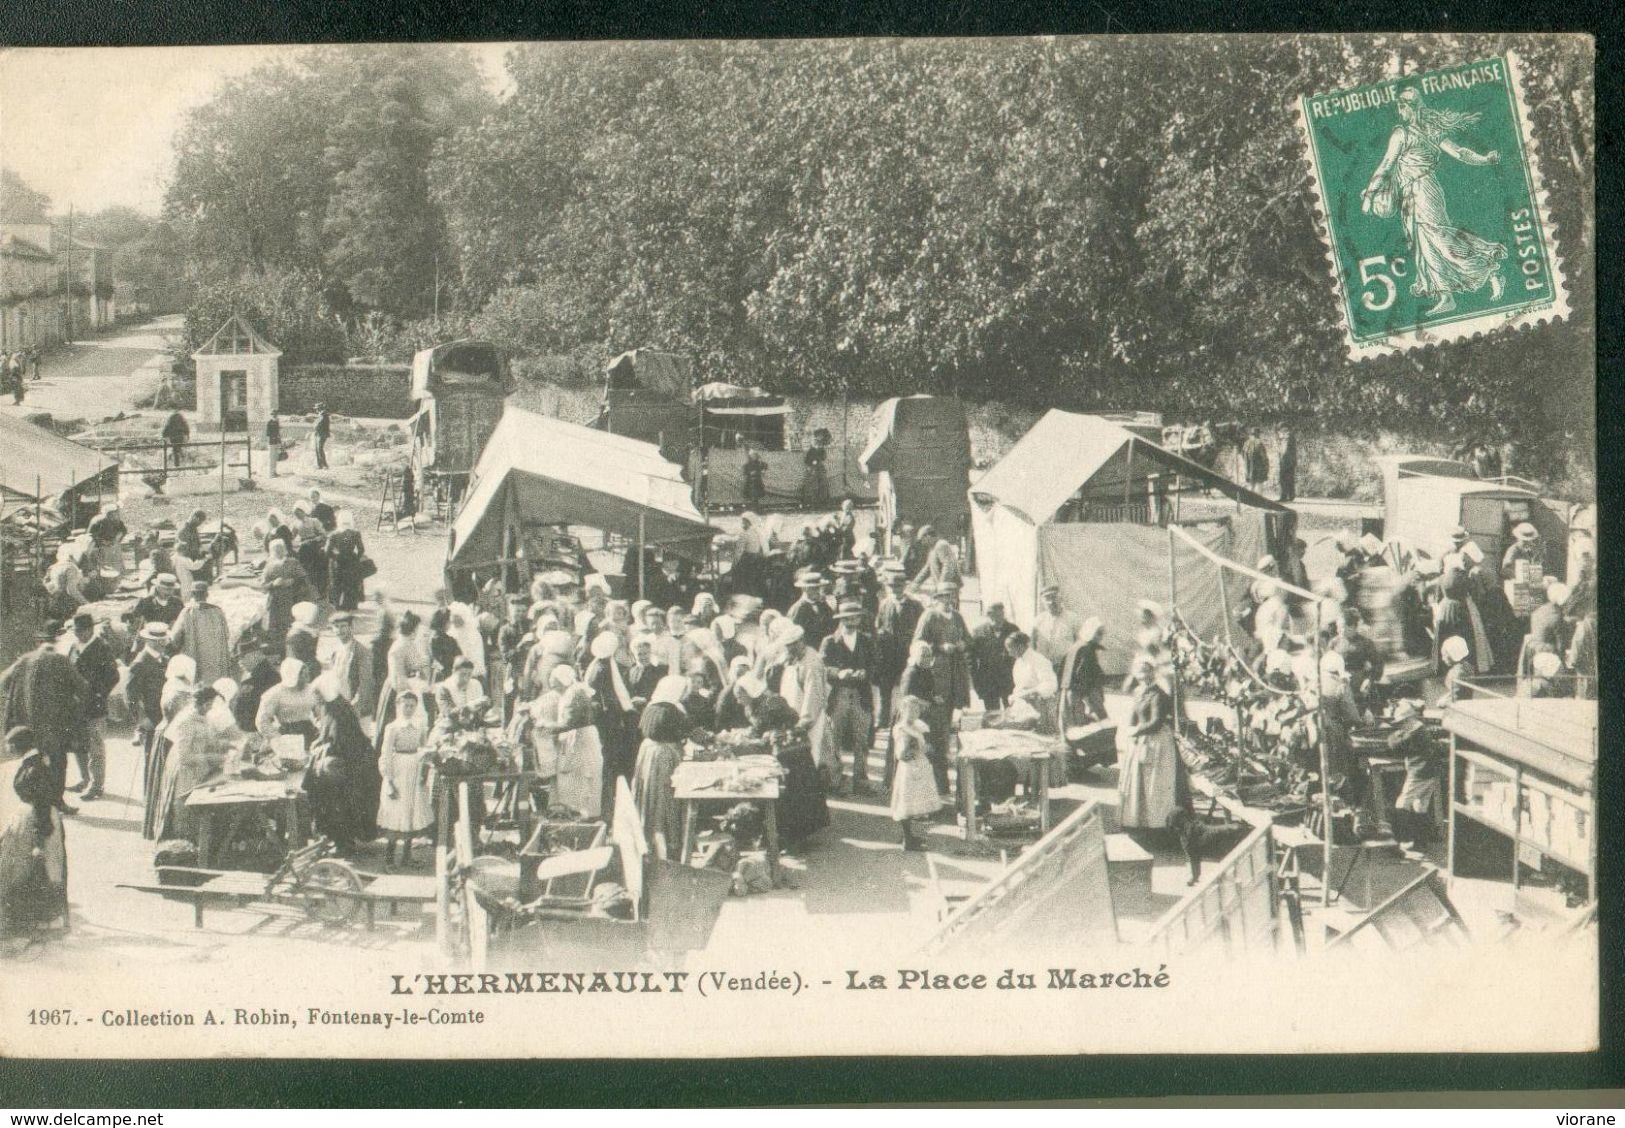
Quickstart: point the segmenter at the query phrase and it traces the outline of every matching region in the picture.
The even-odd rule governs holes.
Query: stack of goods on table
[[[1300,816],[1313,800],[1318,788],[1318,757],[1312,730],[1313,706],[1291,688],[1263,683],[1232,647],[1206,644],[1176,616],[1171,646],[1183,693],[1229,705],[1238,723],[1228,725],[1214,717],[1200,725],[1182,724],[1179,749],[1187,768],[1206,777],[1216,788],[1247,805],[1276,812],[1277,822]]]
[[[1028,767],[1039,754],[1048,754],[1050,764],[1063,762],[1064,748],[1055,737],[1015,728],[984,727],[975,731],[959,733],[959,756],[961,771],[972,770],[968,764],[999,765],[1002,771],[983,768],[978,778],[981,797],[994,801],[986,812],[985,825],[990,834],[1030,834],[1040,829],[1041,819],[1030,785],[1035,780]],[[1016,782],[1029,782],[1029,793],[1018,799],[1014,793]]]

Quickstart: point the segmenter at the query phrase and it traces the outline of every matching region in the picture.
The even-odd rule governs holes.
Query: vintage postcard
[[[57,1058],[296,1057],[446,1058],[1588,1050],[1598,1046],[1598,858],[1593,44],[1582,36],[1385,34],[4,50],[0,71],[0,1054]]]

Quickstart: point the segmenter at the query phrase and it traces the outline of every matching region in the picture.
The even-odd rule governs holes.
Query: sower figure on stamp
[[[1505,245],[1488,241],[1452,224],[1436,172],[1443,153],[1470,167],[1494,165],[1500,162],[1497,150],[1480,155],[1450,139],[1452,133],[1477,122],[1481,115],[1427,108],[1417,87],[1401,90],[1396,103],[1401,123],[1391,134],[1387,150],[1361,197],[1361,211],[1384,217],[1399,214],[1415,267],[1410,293],[1437,301],[1427,312],[1429,316],[1456,309],[1455,294],[1475,292],[1489,283],[1491,301],[1500,299],[1505,285],[1499,268],[1507,253]]]

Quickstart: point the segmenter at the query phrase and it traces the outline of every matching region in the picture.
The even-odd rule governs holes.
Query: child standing
[[[427,784],[423,750],[425,730],[418,694],[406,690],[399,695],[397,716],[386,726],[381,742],[379,769],[383,784],[377,822],[387,839],[385,859],[386,868],[393,868],[396,842],[402,845],[400,865],[409,866],[412,840],[431,826],[433,821],[431,796]]]
[[[896,765],[893,777],[890,807],[892,819],[900,824],[903,850],[914,851],[925,850],[924,843],[915,836],[910,819],[934,814],[942,806],[934,771],[927,756],[929,729],[922,718],[927,702],[916,696],[909,695],[901,698],[897,707],[897,721],[893,730]]]

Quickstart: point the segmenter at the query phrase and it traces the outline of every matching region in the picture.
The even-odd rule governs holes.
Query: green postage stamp
[[[1569,308],[1514,55],[1508,54],[1448,68],[1300,98],[1299,109],[1350,355],[1359,359],[1565,317]]]

